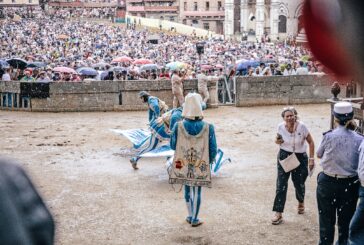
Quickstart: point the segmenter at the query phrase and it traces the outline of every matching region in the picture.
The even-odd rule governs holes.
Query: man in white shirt
[[[209,98],[209,96],[208,87],[207,87],[209,79],[207,75],[206,77],[207,70],[201,70],[198,75],[197,77],[198,81],[198,92],[203,98],[203,102],[206,104]]]
[[[299,61],[299,66],[296,70],[296,75],[308,75],[308,70],[307,68],[302,65],[304,65],[303,61]]]
[[[183,82],[185,74],[184,72],[183,77],[179,76],[179,73],[176,69],[173,73],[171,81],[172,85],[173,103],[173,108],[181,107],[182,106],[184,102],[183,89]]]
[[[11,70],[7,69],[6,69],[4,74],[2,75],[2,79],[0,80],[5,81],[11,81],[11,78],[9,72]]]

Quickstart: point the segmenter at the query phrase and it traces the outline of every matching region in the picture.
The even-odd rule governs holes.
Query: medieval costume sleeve
[[[178,130],[178,126],[179,125],[175,124],[172,130],[172,132],[170,142],[170,146],[172,150],[175,150],[176,149],[177,141]]]
[[[149,122],[153,121],[154,120],[160,116],[160,111],[158,98],[150,96],[148,100],[149,112]]]
[[[169,124],[170,130],[172,130],[174,126],[177,122],[181,120],[182,116],[182,108],[175,108],[177,109],[173,109],[173,110],[170,121],[170,126]]]

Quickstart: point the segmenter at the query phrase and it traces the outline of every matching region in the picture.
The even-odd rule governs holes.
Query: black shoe
[[[137,162],[135,158],[131,158],[130,161],[131,164],[134,170],[138,170],[139,168],[137,166]]]
[[[202,221],[198,221],[194,223],[191,223],[192,227],[197,227],[203,224],[203,222]]]

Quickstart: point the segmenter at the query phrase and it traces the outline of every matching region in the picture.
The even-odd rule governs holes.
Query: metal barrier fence
[[[13,93],[3,92],[1,93],[0,94],[0,108],[4,110],[30,110],[30,98],[26,96],[21,96],[21,94],[19,93]]]

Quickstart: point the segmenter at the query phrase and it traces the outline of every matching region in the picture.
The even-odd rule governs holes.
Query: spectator
[[[46,73],[46,72],[43,71],[39,73],[39,76],[36,80],[36,82],[47,83],[51,81],[51,80]]]
[[[54,241],[54,230],[55,228],[53,219],[51,215],[31,181],[23,169],[13,161],[5,158],[0,158],[0,240],[0,244],[15,244],[20,245],[33,244],[52,245]]]
[[[2,76],[2,81],[11,81],[10,74],[10,69],[5,69],[5,71],[3,75]]]

